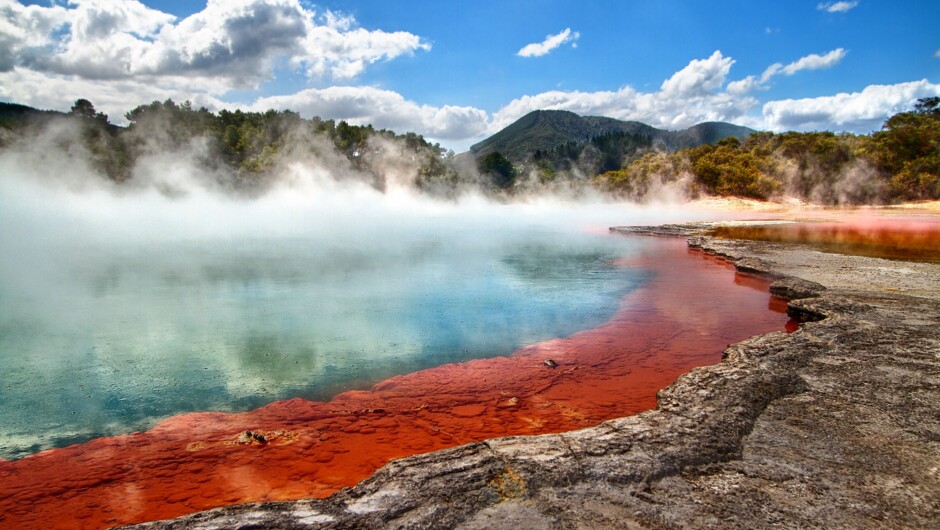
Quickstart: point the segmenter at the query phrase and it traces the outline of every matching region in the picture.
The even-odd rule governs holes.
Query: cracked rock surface
[[[716,240],[701,236],[701,226],[616,229],[627,232],[690,237],[690,245],[731,260],[741,269],[774,277],[773,292],[791,299],[790,314],[807,321],[793,334],[778,332],[752,338],[728,347],[723,363],[693,370],[659,393],[659,408],[587,429],[554,435],[503,438],[393,461],[361,484],[325,499],[230,506],[173,520],[136,525],[146,529],[353,528],[758,528],[938,528],[940,512],[940,266],[826,254],[802,247],[767,243]]]

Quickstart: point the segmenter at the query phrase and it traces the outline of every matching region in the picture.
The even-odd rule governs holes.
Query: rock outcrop
[[[722,363],[692,371],[658,394],[658,408],[635,416],[608,421],[595,427],[556,435],[503,438],[393,461],[363,483],[325,499],[234,506],[137,526],[150,529],[201,528],[576,528],[935,528],[940,518],[940,301],[940,266],[828,255],[778,244],[713,240],[702,236],[699,226],[622,230],[626,232],[692,236],[690,244],[733,261],[737,267],[778,278],[773,291],[790,298],[790,313],[805,321],[797,332],[761,335],[728,347]],[[905,285],[881,287],[898,269],[905,269]],[[868,266],[881,273],[878,281],[857,275]]]

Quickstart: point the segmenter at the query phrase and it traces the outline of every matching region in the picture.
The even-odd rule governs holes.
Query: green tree
[[[896,114],[887,120],[882,130],[871,136],[870,157],[874,162],[888,177],[891,190],[894,197],[904,200],[940,199],[940,97],[931,97],[918,100],[913,111]]]
[[[514,184],[517,173],[511,162],[501,152],[495,151],[477,159],[477,167],[480,174],[489,178],[496,187],[502,189],[508,189]]]
[[[108,116],[100,112],[97,112],[93,104],[88,99],[80,98],[75,101],[70,110],[69,114],[85,119],[96,120],[102,123],[108,123]]]
[[[675,181],[679,176],[682,170],[677,164],[677,157],[661,152],[649,152],[631,162],[626,168],[606,172],[598,176],[595,180],[595,184],[603,190],[611,192],[619,196],[626,197],[636,200],[643,200],[649,192],[654,181],[665,182]]]
[[[717,147],[697,158],[692,165],[692,170],[699,183],[712,193],[719,195],[739,196],[766,200],[778,187],[778,183],[762,171],[762,160],[752,153],[739,147],[740,143],[735,137],[720,141]]]
[[[96,114],[94,106],[88,99],[80,98],[74,102],[70,110],[70,114],[80,117],[87,118],[94,118]]]

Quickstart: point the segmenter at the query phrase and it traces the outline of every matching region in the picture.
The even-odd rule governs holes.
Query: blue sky
[[[459,151],[536,108],[555,108],[642,121],[662,128],[682,128],[704,120],[723,120],[768,130],[844,130],[863,133],[878,128],[888,115],[908,107],[916,98],[940,94],[940,2],[863,0],[830,2],[692,1],[505,1],[495,2],[235,0],[205,3],[172,1],[86,0],[64,2],[0,0],[0,99],[66,110],[77,97],[86,97],[119,122],[124,111],[155,99],[187,99],[210,108],[282,108],[403,131],[411,129]]]

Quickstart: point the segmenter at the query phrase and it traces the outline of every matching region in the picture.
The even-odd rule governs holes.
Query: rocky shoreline
[[[690,246],[732,261],[739,270],[776,278],[770,289],[790,300],[789,312],[804,322],[795,333],[772,332],[727,347],[723,363],[693,370],[659,393],[657,409],[581,430],[553,435],[501,438],[393,461],[361,484],[324,499],[239,505],[203,512],[173,520],[144,523],[134,528],[501,528],[609,527],[628,528],[720,527],[931,528],[940,517],[940,266],[821,253],[804,246],[715,239],[704,236],[707,224],[613,228],[616,232],[688,237]]]

